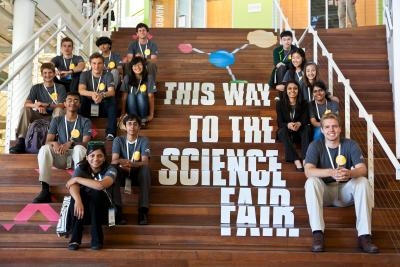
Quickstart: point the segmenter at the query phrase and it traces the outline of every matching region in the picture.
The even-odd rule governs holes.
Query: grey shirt
[[[150,94],[148,93],[153,93],[157,92],[156,85],[154,81],[151,77],[152,76],[148,76],[148,79],[146,83],[141,83],[141,85],[145,84],[146,88],[146,91],[142,92],[138,86],[132,86],[128,84],[129,80],[129,76],[127,75],[126,75],[123,80],[120,90],[122,91],[120,92],[127,92],[128,94],[135,93],[135,94],[139,92],[145,93]]]
[[[32,87],[27,98],[27,100],[31,100],[33,104],[34,103],[36,99],[38,102],[42,102],[51,104],[64,103],[66,98],[66,91],[64,86],[60,84],[53,84],[55,85],[47,88],[46,88],[42,82],[41,84],[37,84],[33,86]],[[53,102],[53,100],[50,96],[55,92],[57,93],[57,97],[56,101]]]
[[[130,43],[128,49],[128,54],[134,54],[132,55],[140,54],[145,58],[151,57],[151,55],[158,55],[158,48],[156,44],[150,40],[148,40],[147,44],[142,45],[137,40]],[[148,49],[150,50],[150,54],[146,56],[145,53],[144,55],[146,49]]]
[[[91,122],[89,119],[79,115],[76,122],[76,126],[74,121],[66,121],[65,116],[59,116],[52,119],[49,129],[48,134],[56,134],[58,138],[58,142],[61,144],[68,142],[71,138],[71,130],[76,129],[79,131],[79,137],[72,139],[76,142],[83,142],[83,136],[91,136]],[[65,129],[67,124],[67,130]],[[75,128],[74,127],[75,124]]]
[[[139,136],[137,139],[137,141],[132,144],[128,144],[128,150],[129,156],[127,153],[127,137],[125,136],[117,136],[113,141],[112,149],[112,153],[116,153],[119,154],[120,158],[126,159],[130,159],[131,160],[133,155],[136,151],[140,152],[141,157],[142,156],[146,156],[150,157],[150,146],[148,138]]]
[[[312,164],[318,168],[326,169],[327,168],[337,168],[336,160],[335,160],[338,155],[339,148],[332,149],[325,146],[325,139],[321,140],[316,140],[311,143],[308,148],[305,159],[305,164],[308,163]],[[341,140],[340,154],[346,157],[346,163],[345,168],[350,169],[356,165],[360,163],[364,163],[364,159],[360,148],[358,144],[353,140],[345,138]],[[324,182],[328,183],[336,181],[331,177],[323,177]],[[331,156],[332,164],[328,154],[328,150]]]
[[[97,91],[97,89],[101,87],[102,83],[104,87],[105,86],[104,90],[99,92],[105,92],[107,91],[109,87],[115,87],[115,86],[112,74],[108,72],[104,72],[99,78],[94,77],[91,70],[87,71],[85,71],[81,73],[80,77],[79,84],[82,84],[86,85],[86,90],[89,91]],[[99,82],[100,80],[100,84],[99,86]]]

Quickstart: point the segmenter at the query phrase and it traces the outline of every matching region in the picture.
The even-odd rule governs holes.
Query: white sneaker
[[[115,136],[111,134],[107,134],[106,139],[108,141],[113,141],[114,137]]]

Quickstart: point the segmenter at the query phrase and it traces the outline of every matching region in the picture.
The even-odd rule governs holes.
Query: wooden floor
[[[140,132],[151,140],[152,148],[151,166],[152,172],[152,184],[149,226],[137,226],[137,188],[132,195],[123,194],[123,210],[128,220],[128,225],[105,228],[105,249],[92,252],[89,247],[90,235],[86,228],[81,251],[73,252],[66,250],[68,239],[56,237],[54,212],[58,213],[63,196],[67,193],[64,185],[69,176],[67,170],[54,170],[52,180],[53,203],[37,206],[29,204],[39,190],[36,155],[1,155],[0,190],[0,266],[240,266],[400,266],[399,184],[395,179],[394,171],[379,145],[375,144],[375,205],[372,224],[374,241],[381,249],[381,254],[367,255],[357,250],[354,207],[340,208],[329,207],[325,208],[326,232],[326,253],[310,253],[312,239],[304,197],[305,174],[296,172],[294,165],[284,162],[283,145],[270,140],[275,138],[276,120],[274,99],[276,92],[263,91],[263,84],[269,79],[272,63],[272,49],[250,45],[236,52],[232,71],[238,80],[247,80],[243,93],[244,103],[228,102],[227,92],[232,88],[231,77],[225,68],[216,68],[209,63],[208,55],[194,52],[186,54],[179,52],[178,45],[184,43],[208,53],[223,50],[231,52],[247,43],[248,29],[152,29],[151,33],[160,50],[156,102],[156,115],[149,127]],[[384,30],[380,27],[360,28],[351,32],[347,30],[331,30],[320,32],[328,48],[333,50],[339,66],[350,79],[354,90],[374,117],[390,146],[394,146],[394,123],[391,108],[391,90],[388,82]],[[226,168],[234,165],[251,166],[251,153],[270,153],[268,161],[253,164],[258,170],[271,170],[270,183],[266,186],[252,186],[241,180],[228,180],[229,174]],[[274,191],[287,192],[294,219],[293,225],[273,225],[273,212],[286,205],[272,205],[270,197]],[[256,120],[248,118],[271,118],[268,125],[273,127],[272,133],[268,126],[260,135],[260,140],[246,139],[245,133]],[[134,29],[122,29],[112,35],[114,50],[124,54]],[[356,110],[352,110],[352,137],[358,140],[365,152],[365,127]],[[243,211],[251,212],[254,205],[255,224],[244,226],[235,220],[243,217]],[[99,141],[104,138],[105,119],[96,119],[94,123]],[[233,137],[231,124],[236,117],[241,135],[237,142]],[[221,215],[223,208],[232,207],[229,223],[223,225]],[[229,187],[232,193],[227,204],[221,200],[222,191]],[[311,58],[311,40],[307,37],[302,45],[306,48],[308,58]],[[194,120],[199,117],[208,118],[195,129]],[[269,225],[259,225],[267,209]],[[246,189],[252,203],[242,204]],[[335,84],[335,94],[341,97],[340,84]],[[207,122],[215,119],[219,122],[208,128]],[[178,154],[167,163],[168,153]],[[321,74],[326,74],[324,63],[321,59]],[[367,32],[374,36],[373,41],[364,36]],[[190,140],[191,133],[197,133],[197,139]],[[269,202],[261,204],[265,193]],[[372,51],[369,57],[359,53]],[[236,155],[246,159],[241,164]],[[363,48],[353,45],[363,42]],[[220,235],[230,230],[231,235]],[[110,141],[106,149],[112,150]],[[298,232],[298,237],[288,236]],[[196,169],[201,170],[196,177]]]

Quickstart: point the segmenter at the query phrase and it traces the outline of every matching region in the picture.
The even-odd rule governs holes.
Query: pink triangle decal
[[[50,225],[39,225],[40,228],[45,232],[52,226]]]
[[[8,231],[10,231],[15,224],[3,224],[2,226]]]
[[[31,203],[29,204],[28,204],[18,213],[14,219],[14,221],[21,222],[25,222],[29,220],[36,212],[39,212],[45,216],[49,221],[56,222],[58,221],[59,215],[49,204],[37,204]]]

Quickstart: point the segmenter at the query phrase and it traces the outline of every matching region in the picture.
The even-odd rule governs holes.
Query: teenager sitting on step
[[[64,114],[64,103],[66,96],[66,91],[63,85],[54,83],[55,71],[55,65],[49,62],[50,63],[43,63],[40,68],[43,79],[43,83],[36,84],[31,88],[28,96],[22,109],[17,129],[16,130],[17,141],[16,145],[10,148],[9,153],[25,153],[25,139],[28,129],[29,123],[39,119],[46,119],[50,121],[52,117],[55,117]]]
[[[66,115],[53,118],[50,124],[45,145],[41,147],[38,154],[39,180],[42,185],[42,190],[39,194],[33,201],[33,203],[47,203],[51,202],[51,194],[49,189],[49,185],[51,178],[51,172],[52,166],[61,169],[68,169],[72,167],[72,162],[75,165],[85,157],[86,151],[86,144],[91,138],[91,120],[77,114],[80,106],[80,95],[76,92],[69,92],[64,103],[66,111]]]

